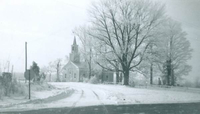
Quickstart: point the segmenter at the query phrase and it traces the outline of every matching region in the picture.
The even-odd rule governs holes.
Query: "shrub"
[[[88,78],[84,78],[83,76],[83,82],[88,83],[89,79]]]
[[[25,85],[23,85],[19,82],[18,82],[15,80],[11,83],[10,88],[9,94],[13,94],[22,95],[27,95],[27,91],[25,90],[27,90]]]
[[[93,76],[93,78],[92,76],[88,82],[94,84],[98,84],[99,82],[99,80],[97,76]]]
[[[130,75],[129,80],[129,85],[133,87],[138,86],[147,86],[148,84],[148,80],[143,77],[140,77],[136,75],[137,76]]]
[[[13,79],[13,80],[9,87],[9,94],[18,95],[27,95],[27,90],[26,86],[22,84],[19,82],[18,83],[16,79]]]
[[[129,80],[129,84],[131,87],[135,87],[135,82],[133,80]]]
[[[5,84],[0,86],[0,98],[2,98],[4,96],[19,95],[26,95],[27,94],[26,90],[27,90],[25,85],[22,85],[19,81],[18,83],[16,79],[12,79],[14,80],[10,83],[6,82],[4,82]]]
[[[185,87],[194,87],[194,83],[193,83],[190,81],[186,80],[185,83],[184,81],[182,85]]]
[[[67,82],[67,80],[68,79],[64,78],[63,77],[62,82]]]
[[[5,91],[2,85],[0,85],[0,98],[1,100],[4,95],[5,95]]]

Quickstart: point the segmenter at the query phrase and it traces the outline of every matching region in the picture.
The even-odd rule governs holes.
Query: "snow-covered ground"
[[[8,97],[4,96],[1,100],[0,98],[0,109],[4,107],[16,106],[18,104],[20,104],[28,102],[35,100],[49,98],[47,97],[55,96],[63,92],[64,92],[64,90],[59,88],[49,89],[48,87],[44,87],[48,85],[46,84],[42,85],[44,86],[34,85],[32,85],[31,88],[31,100],[28,99],[28,95],[13,95]],[[28,87],[27,89],[27,94],[28,92]]]
[[[195,89],[193,93],[192,90],[188,91],[184,89],[180,88],[173,89],[169,88],[169,89],[164,88],[166,89],[158,88],[160,89],[152,88],[135,88],[119,85],[107,85],[101,84],[93,85],[95,84],[80,83],[65,82],[61,83],[49,83],[57,88],[54,88],[56,89],[50,91],[46,91],[34,92],[33,96],[36,96],[32,98],[36,99],[40,99],[39,101],[37,100],[30,102],[20,104],[11,106],[11,107],[0,108],[0,110],[25,110],[42,108],[65,107],[75,107],[84,106],[101,105],[110,104],[114,105],[129,104],[142,104],[165,103],[175,103],[196,102],[200,102],[200,92],[196,92],[196,91],[200,91],[199,89]]]
[[[132,103],[130,104],[151,103],[168,103],[187,102],[196,102],[200,101],[200,92],[199,94],[194,92],[195,93],[180,90],[178,91],[167,89],[162,90],[162,89],[157,90],[155,89],[141,88],[143,89],[138,88],[134,88],[120,85],[102,85],[104,84],[96,85],[92,84],[74,83],[59,83],[61,84],[51,83],[56,86],[65,85],[72,88],[79,90],[83,90],[85,95],[90,97],[86,97],[82,100],[85,100],[88,106],[93,104],[93,99],[94,100],[98,99],[96,98],[92,99],[95,94],[95,92],[98,96],[100,101],[101,101],[105,104],[127,104]],[[94,103],[95,105],[96,103],[96,102]],[[79,105],[81,104],[80,102]]]

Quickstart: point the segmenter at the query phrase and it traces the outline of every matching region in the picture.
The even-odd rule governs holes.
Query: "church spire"
[[[74,40],[73,45],[77,45],[76,42],[76,37],[74,35]]]
[[[79,63],[80,61],[80,55],[78,51],[78,46],[76,42],[76,38],[74,35],[74,39],[73,44],[71,47],[70,60],[71,61],[75,63]]]

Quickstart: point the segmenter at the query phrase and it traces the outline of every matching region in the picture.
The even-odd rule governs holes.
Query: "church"
[[[85,62],[81,62],[80,59],[80,55],[77,43],[76,42],[76,38],[74,37],[73,45],[71,47],[71,51],[68,63],[63,67],[62,72],[63,76],[63,80],[67,81],[68,82],[83,82],[84,80],[84,78],[88,78],[88,68],[86,63]]]
[[[80,57],[79,48],[76,41],[76,40],[75,36],[74,39],[73,43],[71,47],[71,53],[69,55],[69,60],[67,64],[63,67],[61,72],[62,74],[62,81],[71,82],[85,82],[89,77],[89,71],[88,64],[86,62],[82,62],[80,61]],[[99,76],[99,81],[100,79],[102,83],[117,83],[117,81],[116,72],[110,71],[108,71],[104,69],[100,69],[101,71],[100,75]],[[121,74],[120,77],[122,77]],[[122,81],[123,80],[119,81],[122,82]]]

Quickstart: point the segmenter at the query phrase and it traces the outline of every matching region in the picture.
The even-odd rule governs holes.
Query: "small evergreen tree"
[[[34,60],[30,69],[35,73],[34,82],[39,81],[40,81],[40,77],[41,78],[39,74],[40,72],[40,68],[39,67],[35,61]]]

